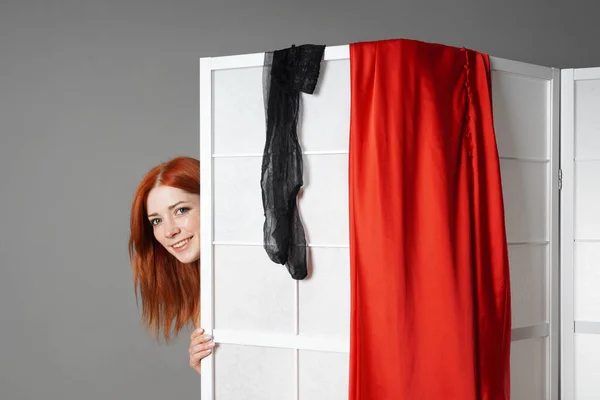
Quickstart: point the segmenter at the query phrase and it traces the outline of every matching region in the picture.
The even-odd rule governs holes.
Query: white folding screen
[[[271,263],[262,247],[263,215],[260,188],[260,166],[265,137],[265,115],[262,85],[263,53],[200,59],[200,94],[202,238],[201,278],[202,326],[213,335],[218,346],[213,355],[202,362],[202,400],[272,399],[283,400],[341,400],[347,398],[348,371],[350,279],[349,275],[347,171],[350,93],[349,46],[327,47],[317,90],[314,95],[302,95],[299,135],[304,153],[305,185],[299,197],[299,206],[309,242],[309,266],[311,273],[305,281],[293,281],[283,266]],[[558,399],[558,289],[558,120],[559,78],[557,70],[492,57],[493,104],[504,191],[513,301],[512,400]]]
[[[562,282],[562,312],[563,318],[562,345],[562,400],[595,400],[600,398],[600,68],[562,70],[561,166],[563,179],[561,198],[561,234],[562,252],[561,256]]]
[[[560,82],[559,71],[555,69],[491,58],[494,120],[501,166],[511,278],[513,324],[511,358],[511,400],[558,400],[559,362],[559,238],[558,234],[559,186],[559,115]]]

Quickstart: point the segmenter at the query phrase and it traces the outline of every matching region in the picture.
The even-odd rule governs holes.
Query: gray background
[[[310,42],[331,45],[362,41],[404,37],[476,49],[499,57],[557,67],[600,66],[600,51],[598,47],[600,2],[484,1],[328,1],[218,1],[213,2],[138,0],[1,0],[0,11],[0,400],[131,400],[199,398],[199,378],[187,365],[187,332],[171,346],[156,343],[139,324],[140,312],[136,307],[126,249],[130,200],[140,177],[154,164],[180,154],[198,157],[198,57],[265,51]]]

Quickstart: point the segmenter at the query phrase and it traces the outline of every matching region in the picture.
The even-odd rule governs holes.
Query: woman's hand
[[[189,354],[189,359],[190,367],[199,373],[200,371],[201,360],[211,354],[215,344],[211,336],[212,335],[204,334],[204,329],[199,328],[192,332],[190,339]]]

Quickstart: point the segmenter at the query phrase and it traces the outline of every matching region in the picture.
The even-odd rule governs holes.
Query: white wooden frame
[[[547,313],[549,317],[548,358],[548,370],[546,376],[547,393],[550,400],[560,400],[560,332],[561,328],[560,315],[560,233],[560,193],[562,182],[560,164],[560,70],[552,68],[552,78],[549,89],[550,93],[549,98],[550,103],[548,107],[549,112],[548,121],[551,137],[549,141],[550,166],[549,171],[550,177],[549,181],[552,192],[549,198],[550,203],[548,208],[550,216],[549,229],[550,243],[548,247],[548,264],[549,268],[547,286]]]
[[[574,273],[573,269],[574,247],[574,145],[573,141],[574,133],[574,108],[567,106],[574,104],[574,71],[570,69],[561,71],[561,98],[563,102],[561,120],[561,161],[562,181],[560,217],[561,223],[561,346],[561,399],[568,400],[574,400],[574,328]]]
[[[600,79],[600,68],[595,68],[567,69],[561,70],[561,97],[562,101],[561,118],[561,155],[562,185],[560,215],[561,221],[561,298],[562,329],[561,334],[562,341],[561,356],[561,399],[568,400],[575,400],[575,333],[600,334],[600,322],[579,321],[575,320],[575,278],[574,274],[575,262],[574,258],[575,254],[574,244],[575,240],[575,146],[575,86],[577,81]]]
[[[560,329],[559,312],[559,232],[558,228],[559,206],[559,122],[560,74],[558,69],[542,67],[494,57],[490,57],[492,70],[549,80],[548,126],[551,131],[551,138],[548,142],[550,158],[550,164],[548,181],[553,188],[548,200],[549,219],[548,223],[550,240],[539,244],[548,245],[548,265],[550,269],[546,285],[547,309],[548,321],[544,324],[513,329],[512,341],[546,337],[550,340],[547,348],[548,368],[546,376],[548,399],[559,400],[559,333]],[[320,337],[279,334],[262,335],[250,332],[224,331],[214,329],[214,282],[213,245],[218,244],[214,240],[214,226],[212,218],[202,217],[201,222],[201,326],[209,333],[213,334],[215,342],[221,343],[266,346],[296,349],[296,374],[298,370],[297,355],[301,349],[339,352],[348,352],[349,340],[340,341],[339,337]],[[202,163],[201,168],[201,215],[213,217],[213,158],[231,156],[213,153],[212,104],[212,71],[238,68],[259,67],[263,65],[264,53],[249,54],[200,59],[199,77],[200,87],[200,151]],[[201,387],[201,399],[206,400],[214,400],[214,357],[210,356],[202,362]],[[326,47],[324,61],[344,60],[349,59],[349,45]],[[347,247],[339,244],[334,245],[319,244],[318,247]],[[298,311],[298,286],[296,282],[296,317]],[[238,156],[261,156],[258,154],[246,154]],[[547,162],[539,160],[523,160],[533,162]],[[510,243],[514,245],[534,243]],[[298,326],[296,318],[296,334]]]
[[[548,118],[547,122],[550,135],[547,142],[549,158],[548,179],[551,192],[548,198],[548,241],[537,243],[532,242],[520,243],[509,242],[509,245],[547,245],[547,277],[545,289],[547,322],[539,325],[516,328],[512,330],[512,341],[540,338],[548,338],[548,343],[546,353],[547,358],[546,385],[547,400],[560,400],[560,332],[561,328],[560,315],[560,286],[561,282],[559,252],[560,248],[559,223],[560,206],[559,202],[560,188],[562,183],[560,167],[560,86],[561,78],[559,69],[534,65],[492,57],[490,56],[491,70],[520,75],[530,78],[537,78],[549,81],[548,90]],[[517,160],[532,162],[547,162],[544,160],[517,158]],[[500,160],[508,158],[500,156]]]

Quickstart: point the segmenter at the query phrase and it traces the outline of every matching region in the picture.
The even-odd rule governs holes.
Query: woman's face
[[[200,196],[196,194],[191,194],[180,189],[168,186],[159,186],[150,191],[147,201],[148,219],[153,227],[155,239],[182,263],[190,263],[198,260],[200,256]]]

